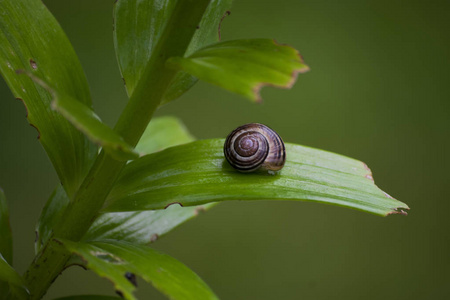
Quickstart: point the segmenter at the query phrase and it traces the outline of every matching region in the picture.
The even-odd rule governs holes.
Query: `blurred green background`
[[[392,216],[385,218],[343,208],[311,203],[239,202],[225,203],[176,229],[153,246],[179,259],[197,272],[222,299],[450,299],[450,220],[448,216],[450,200],[448,196],[450,135],[450,41],[449,34],[450,6],[448,1],[377,1],[345,0],[337,1],[287,0],[281,1],[235,0],[231,15],[222,24],[222,39],[265,37],[289,44],[300,50],[312,71],[301,76],[292,90],[263,89],[264,104],[256,105],[229,93],[203,83],[198,84],[180,99],[162,108],[157,115],[175,115],[181,118],[197,138],[225,137],[234,127],[249,122],[262,122],[276,129],[284,140],[340,153],[366,162],[371,168],[378,186],[412,207],[409,216]],[[57,178],[38,140],[36,131],[27,124],[24,106],[12,96],[5,83],[0,81],[0,181],[10,205],[15,249],[14,265],[23,273],[33,257],[34,227],[42,207],[57,182]],[[112,40],[112,1],[88,0],[69,1],[45,0],[46,4],[62,25],[80,58],[91,87],[96,111],[108,124],[113,125],[127,99],[116,62]],[[64,272],[50,289],[46,299],[64,295],[93,293],[114,294],[110,283],[81,268],[73,268]],[[142,299],[165,299],[141,281],[138,294]]]

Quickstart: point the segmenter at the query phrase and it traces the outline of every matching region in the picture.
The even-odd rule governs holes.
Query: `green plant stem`
[[[166,59],[173,56],[183,56],[208,5],[211,0],[184,0],[178,1],[171,16],[135,90],[116,124],[115,129],[132,146],[136,145],[160,103],[176,72],[165,67]],[[63,269],[70,256],[67,251],[58,246],[58,237],[74,241],[79,241],[91,226],[103,205],[105,200],[126,162],[117,161],[101,151],[85,179],[61,218],[59,223],[54,229],[53,236],[37,255],[25,274],[25,279],[32,299],[39,299],[44,295],[51,284]]]

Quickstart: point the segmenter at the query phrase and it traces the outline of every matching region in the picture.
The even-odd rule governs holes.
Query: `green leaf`
[[[0,0],[0,71],[15,97],[23,101],[26,106],[30,124],[38,130],[39,138],[51,161],[65,189],[71,197],[81,183],[97,152],[96,146],[89,142],[86,137],[50,107],[51,97],[47,91],[26,76],[16,74],[16,70],[25,70],[40,77],[63,93],[80,101],[85,105],[90,106],[91,100],[87,82],[77,57],[70,43],[58,23],[40,0]]]
[[[262,101],[259,92],[263,86],[268,85],[283,88],[290,88],[295,82],[298,73],[303,73],[309,70],[308,66],[304,64],[303,60],[298,51],[289,46],[276,43],[274,40],[264,39],[252,39],[250,40],[237,40],[218,43],[201,49],[186,58],[178,57],[173,57],[168,60],[168,66],[190,73],[200,79],[223,88],[227,90],[241,95],[253,101]]]
[[[24,280],[8,263],[0,253],[0,283],[3,282],[8,283],[10,288],[9,293],[14,294],[17,298],[22,299],[27,299],[27,292],[25,286]],[[4,291],[6,290],[2,290],[0,296],[5,296]],[[1,287],[4,288],[3,284]]]
[[[127,0],[120,0],[115,3],[114,10],[114,41],[117,57],[122,75],[124,79],[128,95],[131,95],[140,79],[147,62],[150,58],[151,54],[159,40],[163,29],[167,24],[176,2],[172,0],[151,0],[147,1]],[[221,18],[231,5],[232,0],[213,0],[209,5],[199,26],[188,48],[187,53],[191,53],[203,46],[218,41],[218,26]],[[166,93],[164,98],[163,103],[169,102],[179,97],[195,83],[197,79],[186,73],[180,72],[172,82],[171,86]]]
[[[55,94],[55,100],[53,103],[53,107],[63,115],[66,119],[87,136],[90,140],[99,145],[109,154],[118,160],[128,160],[137,158],[138,155],[131,146],[126,143],[120,135],[101,121],[99,117],[88,107],[72,98],[66,96]]]
[[[201,213],[209,209],[217,203],[210,203],[205,205],[186,207],[171,207],[165,210],[158,210],[131,212],[105,213],[98,218],[91,227],[83,239],[88,241],[93,240],[99,241],[111,239],[125,241],[135,244],[147,245],[153,242],[179,225],[197,216]]]
[[[3,191],[0,187],[0,253],[10,265],[11,263],[12,265],[13,253],[12,236],[11,229],[9,221],[9,213],[5,196]]]
[[[66,241],[61,241],[68,250],[80,256],[86,263],[86,267],[97,273],[100,276],[109,279],[114,285],[115,289],[121,293],[125,299],[136,299],[132,294],[136,287],[135,286],[134,274],[141,277],[146,281],[152,283],[154,287],[171,299],[218,299],[205,283],[192,271],[180,262],[169,256],[160,253],[146,246],[136,245],[121,241],[111,241],[105,242],[77,243]]]
[[[111,296],[97,295],[77,295],[75,296],[70,296],[62,297],[54,299],[55,300],[121,300],[121,298]]]
[[[138,157],[138,155],[131,146],[126,143],[120,135],[101,121],[91,108],[67,95],[63,94],[51,87],[43,80],[31,74],[28,74],[33,80],[48,90],[54,99],[51,104],[52,108],[59,112],[72,124],[82,132],[93,142],[103,147],[105,151],[116,159],[123,161],[133,159]]]
[[[101,214],[91,227],[83,239],[86,240],[94,240],[115,239],[127,241],[140,244],[147,244],[154,241],[179,225],[189,220],[212,207],[215,203],[205,205],[182,208],[176,207],[166,210],[116,213],[107,213]],[[190,142],[194,140],[181,121],[174,117],[165,116],[152,119],[136,148],[141,153],[147,154],[165,149],[166,148]],[[35,252],[37,253],[50,237],[52,232],[52,228],[57,224],[59,218],[69,202],[69,200],[63,188],[59,185],[54,191],[48,200],[42,212],[36,227],[36,235]]]
[[[98,240],[113,239],[126,241],[138,244],[148,244],[155,241],[160,237],[181,224],[189,220],[215,205],[217,203],[211,203],[205,205],[181,208],[182,207],[172,207],[166,210],[128,212],[110,213],[101,214],[91,227],[83,239],[86,240]],[[178,118],[172,117],[161,117],[152,119],[136,148],[139,152],[147,154],[162,150],[166,148],[187,143],[195,140]]]
[[[114,212],[161,209],[176,203],[187,206],[230,200],[307,200],[343,206],[380,215],[404,213],[402,209],[408,209],[407,205],[389,196],[375,185],[370,171],[365,164],[359,161],[328,152],[293,144],[286,144],[287,161],[280,174],[272,175],[261,172],[243,174],[234,170],[224,158],[223,149],[224,139],[212,139],[199,141],[171,148],[139,158],[126,166],[108,197],[104,212]]]
[[[64,210],[66,208],[70,201],[64,189],[60,184],[55,189],[50,197],[47,201],[43,209],[36,226],[35,254],[37,254],[43,245],[45,245],[48,240],[51,236],[54,226],[58,223],[59,217],[61,217]]]
[[[190,134],[185,126],[178,118],[169,116],[164,116],[162,117],[153,118],[149,125],[148,125],[136,147],[137,151],[142,154],[148,154],[162,150],[166,148],[191,142],[196,139]]]

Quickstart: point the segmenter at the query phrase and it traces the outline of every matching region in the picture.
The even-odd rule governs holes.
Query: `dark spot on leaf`
[[[40,139],[40,132],[38,128],[34,125],[31,123],[29,125],[37,130],[38,134],[37,139]]]
[[[39,236],[38,231],[35,231],[35,243],[39,240]]]
[[[130,272],[126,272],[125,275],[126,278],[136,287],[137,287],[137,281],[136,276],[135,274]]]
[[[37,65],[35,61],[32,59],[30,59],[30,62],[29,60],[31,68],[35,70],[37,69]]]
[[[125,78],[122,77],[123,82],[126,87],[126,82]]]
[[[218,28],[218,32],[219,42],[221,39],[221,25],[224,19],[232,13],[230,11],[226,11],[223,16],[222,16],[220,21],[219,24]]]
[[[200,29],[200,26],[198,25],[197,24],[196,29]]]
[[[159,235],[155,233],[156,234],[152,234],[150,238],[150,242],[154,242],[157,241],[158,237],[159,239]]]
[[[166,209],[170,206],[176,204],[180,205],[182,207],[184,206],[179,202],[173,202],[168,204],[163,208]]]

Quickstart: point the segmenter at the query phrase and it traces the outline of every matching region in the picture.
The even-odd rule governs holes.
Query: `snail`
[[[250,123],[241,126],[232,131],[226,139],[224,146],[224,153],[227,160],[232,167],[241,172],[251,172],[260,169],[269,171],[269,173],[280,170],[284,165],[286,159],[285,146],[280,136],[274,131],[265,125],[257,123]]]

